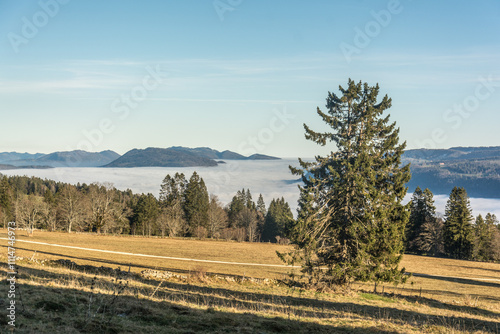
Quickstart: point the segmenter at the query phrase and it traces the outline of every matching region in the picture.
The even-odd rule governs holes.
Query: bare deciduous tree
[[[83,199],[81,193],[73,186],[69,185],[65,185],[61,191],[58,195],[59,199],[58,204],[59,202],[59,215],[64,225],[64,227],[70,234],[74,227],[76,229],[80,228],[84,220],[85,214],[85,207]]]
[[[90,186],[89,191],[89,207],[90,219],[91,227],[96,229],[96,233],[101,233],[101,229],[106,228],[106,225],[113,221],[114,216],[113,213],[112,200],[113,202],[113,186],[108,183],[103,184],[95,183]]]
[[[24,195],[19,197],[16,202],[16,218],[18,223],[20,227],[26,228],[29,236],[32,236],[35,227],[42,215],[44,208],[43,198],[33,195]]]
[[[187,230],[187,225],[186,221],[184,217],[184,211],[182,207],[181,199],[176,199],[172,201],[171,200],[170,204],[162,208],[158,221],[158,228],[161,232],[162,236],[167,232],[169,237],[181,236],[185,234]]]
[[[210,197],[208,212],[208,227],[209,237],[213,238],[220,236],[220,229],[227,227],[228,223],[228,216],[217,196],[212,194]]]

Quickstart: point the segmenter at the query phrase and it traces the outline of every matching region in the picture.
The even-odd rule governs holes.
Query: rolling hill
[[[247,157],[231,151],[227,151],[220,152],[206,147],[194,148],[190,148],[175,146],[176,147],[164,148],[133,149],[116,160],[103,167],[194,167],[204,166],[206,167],[215,166],[219,163],[215,159],[232,160],[274,160],[280,158],[259,154],[255,154]]]
[[[217,162],[214,160],[193,152],[181,150],[174,148],[169,148],[165,149],[161,148],[148,148],[146,149],[134,149],[126,153],[114,161],[104,166],[105,167],[183,167],[206,166],[216,166]]]

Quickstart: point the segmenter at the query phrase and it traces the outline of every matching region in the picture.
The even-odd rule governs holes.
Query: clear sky
[[[247,154],[256,152],[284,157],[308,157],[334,150],[332,146],[322,148],[304,139],[303,122],[320,131],[325,128],[316,114],[316,106],[323,108],[328,91],[338,92],[338,86],[347,84],[348,78],[380,85],[382,93],[392,98],[391,119],[396,121],[409,148],[446,148],[454,146],[500,146],[500,1],[402,1],[186,0],[179,1],[77,0],[0,0],[0,151],[48,152],[79,149],[91,151],[114,150],[121,154],[133,148],[181,146],[195,147],[204,146]]]

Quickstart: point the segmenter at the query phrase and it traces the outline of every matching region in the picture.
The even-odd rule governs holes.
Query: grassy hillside
[[[373,293],[373,284],[357,284],[353,293],[322,293],[290,288],[278,282],[289,269],[276,267],[204,263],[141,257],[80,250],[20,242],[24,240],[134,253],[246,263],[281,264],[275,255],[275,250],[285,250],[286,246],[267,244],[104,236],[42,232],[36,232],[33,238],[24,237],[19,230],[16,246],[19,270],[18,286],[22,296],[22,304],[18,297],[18,332],[25,333],[330,333],[345,333],[498,333],[500,310],[500,265],[483,263],[411,256],[404,256],[403,265],[416,275],[404,286],[380,285],[377,293]],[[3,265],[0,270],[2,291],[6,289],[6,269]],[[1,262],[6,262],[6,241],[2,240]],[[0,297],[0,307],[5,310],[6,297]],[[0,322],[4,330],[8,329],[5,315]],[[0,237],[5,238],[5,230],[1,230]],[[54,261],[58,259],[67,259],[71,261]]]

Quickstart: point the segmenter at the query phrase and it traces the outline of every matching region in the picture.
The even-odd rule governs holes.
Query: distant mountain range
[[[260,154],[256,154],[246,157],[235,152],[227,151],[220,152],[207,147],[199,148],[171,147],[166,149],[161,148],[133,149],[114,161],[103,167],[178,167],[215,166],[219,164],[215,159],[230,160],[275,160],[280,158]]]
[[[428,188],[435,194],[449,194],[454,186],[464,187],[470,197],[500,198],[500,147],[455,147],[448,149],[421,149],[409,150],[404,153],[402,160],[403,164],[411,163],[412,179],[408,184],[410,193],[418,186],[423,189]]]
[[[121,156],[117,153],[113,151],[89,152],[79,150],[44,154],[38,153],[34,154],[26,153],[8,152],[0,153],[0,170],[27,168],[79,167],[182,167],[215,166],[219,163],[217,160],[274,160],[279,158],[260,154],[256,154],[246,157],[240,154],[228,150],[221,152],[205,147],[197,148],[171,147],[169,148],[158,148],[134,149]]]
[[[0,153],[0,169],[27,168],[39,168],[62,167],[98,167],[109,163],[120,157],[118,153],[109,150],[100,152],[88,152],[80,150],[74,150],[76,151],[57,152],[46,154],[42,154],[38,153],[34,154],[13,152],[5,153]]]

